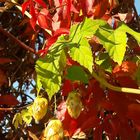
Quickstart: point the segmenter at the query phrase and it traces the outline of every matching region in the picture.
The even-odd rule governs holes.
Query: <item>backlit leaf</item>
[[[78,46],[78,43],[77,46],[74,46],[70,48],[70,55],[73,60],[78,62],[78,63],[86,68],[91,72],[92,72],[93,60],[92,52],[90,46],[88,42],[85,38],[83,38]]]
[[[96,30],[100,27],[99,26],[103,25],[101,26],[108,24],[103,20],[94,20],[86,18],[85,21],[79,24],[76,24],[71,27],[70,32],[70,38],[71,38],[73,43],[79,43],[79,41],[83,38],[91,37],[94,33],[95,35]]]
[[[100,42],[109,54],[110,57],[116,62],[120,65],[122,63],[126,49],[127,38],[126,33],[119,29],[119,28],[114,31],[115,30],[112,30],[105,26],[106,27],[103,27],[99,28],[95,35],[99,37]]]
[[[66,59],[65,61],[64,57],[65,59],[65,53],[63,48],[64,48],[62,43],[60,42],[59,41],[64,37],[60,37],[56,43],[52,46],[51,47],[48,53],[45,57],[38,59],[38,61],[36,63],[37,81],[38,87],[38,91],[42,86],[47,92],[50,100],[52,96],[59,91],[61,84],[62,67],[63,68],[65,64]],[[62,66],[63,64],[63,67]]]

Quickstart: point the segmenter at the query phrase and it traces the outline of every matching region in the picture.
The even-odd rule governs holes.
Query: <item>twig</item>
[[[31,105],[32,105],[32,102],[28,104],[21,107],[11,107],[7,108],[9,107],[6,108],[0,107],[0,111],[9,111],[20,110],[26,108]]]
[[[114,91],[121,92],[129,93],[136,94],[140,94],[140,90],[138,89],[130,88],[120,87],[114,86],[110,84],[104,79],[99,76],[93,71],[92,74],[93,77],[99,82],[106,87]]]
[[[1,27],[0,28],[0,32],[4,34],[6,36],[10,38],[16,42],[19,46],[35,54],[37,54],[37,52],[32,48],[31,48],[19,40],[13,35],[7,31],[5,30]]]

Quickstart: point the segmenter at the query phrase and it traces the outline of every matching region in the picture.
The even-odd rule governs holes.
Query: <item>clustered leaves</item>
[[[111,140],[115,139],[122,140],[135,140],[139,138],[140,126],[139,120],[140,116],[140,89],[140,78],[139,74],[140,70],[140,61],[139,54],[140,37],[139,20],[134,6],[134,2],[131,1],[119,0],[58,0],[53,1],[49,0],[27,0],[18,4],[14,1],[14,8],[18,8],[21,3],[22,15],[18,16],[24,21],[19,25],[26,25],[24,33],[19,36],[19,40],[11,36],[11,34],[0,28],[0,30],[5,36],[10,37],[28,51],[23,53],[24,59],[21,58],[22,62],[26,61],[29,62],[18,69],[26,68],[28,64],[33,64],[33,71],[27,70],[27,78],[35,83],[34,91],[36,96],[32,103],[22,107],[18,107],[20,103],[14,95],[0,95],[0,105],[15,106],[10,110],[13,111],[16,107],[17,111],[13,113],[13,120],[12,122],[15,127],[15,131],[22,130],[27,131],[27,137],[44,140],[43,139],[61,140],[73,138],[80,139],[92,139],[96,140],[107,139]],[[9,71],[5,74],[6,64],[15,62],[18,57],[14,55],[14,59],[0,57],[0,66],[4,64],[5,68],[0,68],[0,88],[3,90],[8,87],[8,81],[7,74],[11,80],[13,84],[16,80],[12,76],[17,74],[10,76]],[[6,97],[14,102],[6,103]],[[17,75],[17,80],[22,85],[24,83],[19,80]],[[18,93],[22,89],[21,85],[18,89]],[[23,44],[20,39],[27,44]],[[134,25],[137,21],[138,25]],[[38,134],[38,130],[42,131]]]

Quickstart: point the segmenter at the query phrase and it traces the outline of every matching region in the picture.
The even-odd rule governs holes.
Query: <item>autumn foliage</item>
[[[135,8],[133,0],[41,0],[10,0],[0,0],[0,122],[0,139],[17,140],[21,138],[25,139],[42,140],[55,140],[72,139],[115,140],[136,140],[140,139],[140,58],[140,19]]]

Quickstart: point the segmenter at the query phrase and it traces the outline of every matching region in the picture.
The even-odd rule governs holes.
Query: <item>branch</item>
[[[20,110],[26,108],[31,105],[32,105],[33,102],[30,103],[21,107],[11,107],[7,108],[9,107],[6,108],[0,107],[0,111],[9,111]]]
[[[93,70],[92,75],[96,80],[109,89],[114,90],[112,91],[122,92],[136,94],[140,94],[140,90],[138,89],[130,88],[120,87],[114,86],[110,84],[104,79],[100,77],[99,77]]]
[[[0,28],[0,32],[4,34],[6,36],[10,38],[16,42],[19,46],[27,50],[28,51],[33,52],[31,53],[37,54],[37,52],[32,48],[31,48],[19,40],[13,35],[7,31],[5,30],[1,27]]]

